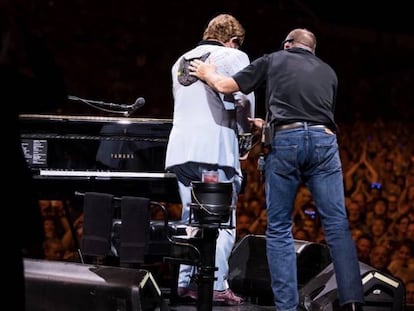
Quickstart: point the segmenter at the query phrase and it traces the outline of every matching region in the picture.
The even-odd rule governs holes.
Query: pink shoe
[[[189,288],[185,287],[178,287],[177,290],[177,295],[182,298],[189,298],[195,300],[197,300],[198,294],[198,292]]]
[[[213,302],[216,304],[232,306],[236,305],[240,305],[244,303],[244,299],[238,296],[229,288],[229,289],[222,291],[214,291],[213,294]]]

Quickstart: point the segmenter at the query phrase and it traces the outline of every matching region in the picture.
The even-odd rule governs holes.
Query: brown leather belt
[[[312,128],[321,128],[330,129],[325,125],[321,124],[317,124],[308,122],[295,122],[286,124],[280,125],[278,125],[274,126],[274,130],[276,131],[293,129],[302,128],[307,128],[305,127]]]

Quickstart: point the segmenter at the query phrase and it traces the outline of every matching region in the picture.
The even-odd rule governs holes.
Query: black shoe
[[[352,302],[353,303],[348,303],[342,306],[341,309],[343,311],[363,311],[362,306],[360,303]]]

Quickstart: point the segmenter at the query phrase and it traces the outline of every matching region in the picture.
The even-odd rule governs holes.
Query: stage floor
[[[238,306],[213,306],[213,311],[270,311],[274,311],[276,307],[272,306],[262,306],[256,305],[249,303],[248,303]],[[194,304],[193,306],[189,305],[177,305],[175,306],[169,306],[169,310],[172,311],[197,311],[197,308]]]
[[[260,300],[258,304],[257,301],[250,297],[247,297],[245,303],[241,305],[235,306],[213,305],[212,310],[215,311],[274,311],[275,307],[267,300],[266,301]],[[168,288],[161,288],[163,300],[163,308],[167,311],[197,311],[197,302],[190,300],[182,300],[172,299],[170,300],[171,294]]]

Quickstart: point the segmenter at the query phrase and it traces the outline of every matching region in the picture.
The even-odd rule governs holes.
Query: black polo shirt
[[[274,125],[278,125],[301,121],[305,121],[318,124],[324,124],[335,130],[336,128],[334,117],[337,87],[338,82],[336,73],[331,67],[309,51],[297,47],[268,54],[257,59],[245,68],[232,76],[243,93],[247,94],[257,89],[262,83],[266,82],[266,105],[270,111],[270,120]]]

